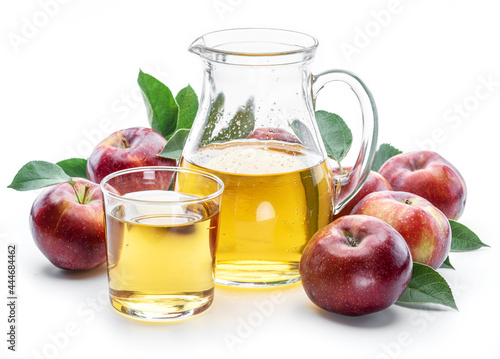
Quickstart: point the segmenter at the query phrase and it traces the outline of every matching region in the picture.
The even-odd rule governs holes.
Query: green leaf
[[[237,111],[235,115],[229,122],[228,126],[222,129],[218,134],[211,142],[224,142],[236,139],[246,138],[253,132],[255,127],[254,104],[253,97]]]
[[[457,252],[470,251],[478,249],[482,247],[490,247],[490,246],[482,242],[476,234],[471,230],[464,225],[460,223],[453,220],[449,220],[450,225],[452,234],[452,240],[451,247],[450,251]]]
[[[139,72],[138,80],[137,80],[142,92],[144,101],[147,109],[149,122],[152,129],[160,133],[166,138],[173,134],[177,127],[177,123],[179,108],[169,88],[161,82],[152,76],[141,71]]]
[[[377,172],[388,159],[394,156],[402,153],[402,152],[391,145],[386,143],[382,144],[381,144],[376,152],[373,163],[372,168],[373,171]]]
[[[301,142],[306,144],[315,143],[315,141],[309,129],[302,121],[298,120],[294,120],[290,125],[295,135]]]
[[[450,256],[448,256],[440,267],[441,268],[449,269],[453,269],[453,270],[455,269],[451,263],[449,257]]]
[[[429,266],[418,263],[413,263],[413,271],[411,280],[407,288],[397,302],[397,303],[408,304],[415,304],[432,303],[447,306],[458,311],[451,289],[446,281],[439,273]]]
[[[338,162],[345,158],[352,144],[352,134],[349,128],[340,116],[335,114],[320,110],[321,111],[316,111],[315,115],[319,130],[321,134],[326,151],[328,156]]]
[[[216,125],[218,122],[224,109],[225,100],[225,96],[221,91],[217,96],[211,104],[209,115],[201,141],[200,145],[205,146],[212,142],[212,138],[214,137],[214,132]]]
[[[12,182],[8,187],[19,191],[25,191],[38,189],[52,185],[72,181],[71,177],[67,175],[61,167],[53,163],[42,161],[31,161],[22,167],[15,176]]]
[[[172,136],[167,143],[161,152],[156,155],[161,157],[174,159],[178,160],[180,157],[186,141],[190,131],[189,129],[178,129]]]
[[[82,158],[71,158],[61,161],[57,162],[56,164],[61,167],[68,176],[73,177],[78,177],[82,178],[87,179],[86,167],[87,165],[87,160]]]
[[[199,104],[198,103],[198,98],[196,94],[190,85],[182,89],[177,95],[175,99],[179,107],[179,113],[177,123],[177,129],[189,129],[191,128],[197,113]]]

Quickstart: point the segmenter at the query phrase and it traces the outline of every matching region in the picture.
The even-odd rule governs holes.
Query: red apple
[[[64,183],[52,186],[46,189],[37,197],[32,206],[30,216],[30,228],[34,241],[43,254],[57,267],[69,270],[88,270],[102,265],[106,260],[104,220],[102,197],[99,185],[83,178],[74,178],[75,183],[74,187],[68,183]]]
[[[394,191],[403,191],[413,193],[425,198],[445,214],[448,219],[457,220],[462,214],[465,206],[467,194],[466,185],[464,179],[454,166],[437,153],[429,151],[418,151],[397,155],[391,158],[380,168],[379,173],[386,178],[391,185]]]
[[[283,141],[291,143],[296,143],[300,144],[301,142],[296,136],[289,132],[281,128],[258,128],[247,138],[254,138],[262,140],[272,140]]]
[[[388,191],[371,193],[355,206],[351,214],[362,214],[376,217],[386,222],[399,232],[406,241],[413,257],[413,261],[428,265],[435,269],[439,268],[447,257],[451,246],[451,230],[449,222],[445,215],[431,203],[422,197],[408,192]]]
[[[157,156],[158,153],[162,151],[167,141],[162,135],[152,129],[138,127],[116,131],[98,144],[92,153],[87,163],[87,177],[92,181],[99,184],[105,176],[116,171],[134,167],[145,166],[175,166],[177,162],[173,159],[169,159]]]
[[[333,216],[333,221],[341,217],[350,214],[355,205],[361,201],[368,194],[375,192],[388,190],[392,190],[391,186],[383,176],[376,172],[370,171],[368,176],[358,193],[348,202],[340,212]],[[351,178],[347,184],[342,186],[339,198],[339,202],[343,201],[352,190],[357,183],[357,178]],[[339,175],[341,171],[337,168],[332,171],[334,175]],[[350,167],[346,167],[344,172],[348,173],[352,170]]]
[[[412,272],[412,258],[407,245],[401,235],[385,222],[373,217],[359,215],[353,216],[349,215],[340,218],[319,230],[308,243],[302,255],[299,268],[303,286],[310,300],[322,309],[345,315],[356,316],[367,314],[385,309],[394,303],[402,294],[408,285]]]

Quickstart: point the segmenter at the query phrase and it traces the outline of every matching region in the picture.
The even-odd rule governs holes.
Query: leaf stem
[[[87,183],[85,186],[83,197],[81,204],[86,204],[86,199],[88,192],[90,188],[90,184]]]
[[[72,180],[71,180],[66,183],[69,183],[72,187],[74,192],[77,199],[78,203],[82,204],[82,201],[81,201],[77,191],[76,188],[76,182]]]
[[[343,168],[340,161],[337,161],[338,167],[339,167],[339,171],[340,175],[343,175],[344,173]]]

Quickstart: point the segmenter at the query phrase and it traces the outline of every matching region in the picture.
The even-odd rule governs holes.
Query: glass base
[[[272,287],[288,285],[300,281],[299,268],[299,262],[258,261],[217,261],[215,283],[223,285],[241,287]]]
[[[152,295],[134,294],[124,297],[122,292],[120,296],[113,295],[113,291],[110,295],[111,303],[113,308],[126,317],[143,321],[159,322],[174,321],[190,318],[201,314],[207,310],[211,305],[213,301],[213,288],[208,295],[193,295],[188,293],[180,295]]]

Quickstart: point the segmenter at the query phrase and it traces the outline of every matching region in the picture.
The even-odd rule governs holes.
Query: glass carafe
[[[304,247],[317,230],[330,223],[333,213],[340,210],[361,186],[369,172],[374,154],[377,131],[377,118],[375,106],[370,93],[359,79],[345,71],[333,70],[314,76],[309,69],[319,42],[315,38],[298,32],[273,29],[233,29],[209,33],[194,41],[188,50],[202,57],[204,77],[199,109],[182,154],[181,166],[210,172],[221,178],[225,183],[220,220],[220,234],[217,254],[216,283],[239,286],[268,286],[289,284],[299,280],[299,261]],[[347,83],[358,97],[362,111],[363,126],[360,151],[352,170],[348,175],[333,176],[315,119],[314,104],[319,91],[330,81],[342,81]],[[338,197],[342,185],[348,183],[352,193],[340,203]]]

